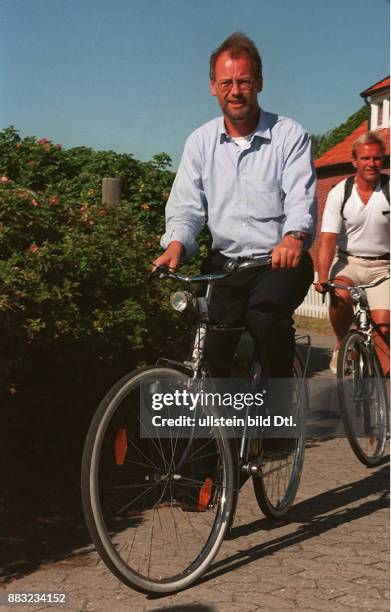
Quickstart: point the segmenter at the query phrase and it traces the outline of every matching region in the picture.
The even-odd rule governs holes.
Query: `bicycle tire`
[[[388,407],[387,396],[381,369],[376,356],[365,346],[365,338],[359,331],[351,330],[345,337],[339,350],[337,365],[338,393],[340,409],[348,441],[354,453],[360,462],[369,467],[374,467],[380,463],[384,455],[387,437],[387,417]]]
[[[91,538],[101,558],[115,576],[127,585],[143,593],[172,593],[189,586],[205,573],[222,543],[231,515],[233,501],[234,475],[232,457],[228,442],[219,429],[213,428],[212,438],[199,440],[195,437],[189,442],[185,439],[160,439],[156,442],[140,436],[138,411],[141,383],[152,384],[159,380],[183,383],[190,379],[187,375],[172,368],[150,367],[127,374],[109,391],[99,406],[90,426],[83,453],[81,486],[84,514]],[[207,505],[202,512],[192,504],[200,499],[201,489],[205,484],[205,472],[211,473],[212,487]],[[206,456],[213,467],[204,466]],[[176,465],[179,473],[174,474]]]
[[[305,423],[308,406],[308,390],[306,381],[303,377],[303,365],[300,355],[296,349],[293,366],[293,378],[297,381],[296,392],[297,409],[296,418],[299,423],[299,434],[295,439],[294,447],[291,454],[287,457],[265,463],[261,462],[261,472],[253,476],[253,486],[258,505],[265,516],[269,518],[279,518],[287,514],[294,501],[300,482],[304,458],[305,444]],[[262,446],[262,439],[259,444]]]

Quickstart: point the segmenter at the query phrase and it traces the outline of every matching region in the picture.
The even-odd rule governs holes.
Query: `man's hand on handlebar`
[[[161,255],[154,261],[152,265],[154,270],[158,267],[165,266],[171,271],[175,271],[179,265],[185,250],[183,244],[178,241],[172,241],[169,245],[165,252]]]
[[[329,288],[327,286],[328,280],[326,279],[327,280],[323,281],[318,280],[318,281],[314,283],[315,290],[319,293],[322,294],[326,294],[329,290]]]
[[[272,253],[272,269],[274,270],[280,268],[294,268],[298,266],[302,256],[303,250],[303,242],[287,234],[274,249]]]

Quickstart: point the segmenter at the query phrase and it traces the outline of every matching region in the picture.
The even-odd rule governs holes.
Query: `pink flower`
[[[62,149],[62,145],[60,144],[56,144],[55,147],[57,150],[61,150]]]
[[[40,138],[42,139],[36,140],[37,144],[43,145],[51,142],[49,140],[45,138]]]
[[[31,204],[34,206],[38,206],[39,205],[38,201],[34,198],[31,200]]]
[[[49,199],[50,204],[55,205],[57,205],[59,201],[59,198],[56,196],[51,196]]]
[[[8,184],[12,182],[12,181],[9,177],[5,176],[1,176],[0,179],[0,183],[4,184]]]
[[[29,250],[32,253],[36,253],[39,249],[39,247],[34,243],[30,245]]]

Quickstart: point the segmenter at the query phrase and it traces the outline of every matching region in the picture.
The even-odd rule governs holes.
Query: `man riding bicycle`
[[[356,170],[356,175],[339,183],[329,192],[323,217],[320,239],[318,282],[316,288],[321,294],[326,291],[323,285],[329,277],[338,283],[348,286],[360,284],[368,284],[386,275],[389,269],[390,251],[390,242],[389,238],[390,226],[389,177],[380,173],[384,163],[385,144],[374,132],[367,132],[353,143],[352,162]],[[378,286],[367,290],[372,319],[375,325],[374,336],[377,355],[385,376],[389,376],[390,283],[388,281]],[[336,374],[338,352],[342,341],[349,329],[353,319],[353,304],[349,291],[337,289],[331,293],[329,312],[330,318],[337,340],[329,368]],[[332,265],[337,246],[336,259]]]
[[[250,270],[214,287],[210,305],[210,316],[214,322],[233,327],[245,324],[253,337],[260,362],[266,375],[278,378],[291,378],[295,343],[292,314],[303,300],[313,280],[313,265],[308,251],[314,234],[316,210],[315,190],[316,182],[308,133],[294,120],[261,110],[257,97],[262,88],[262,62],[255,44],[242,33],[233,33],[210,56],[210,90],[219,103],[223,116],[208,122],[191,134],[186,143],[181,161],[166,208],[166,231],[160,242],[166,251],[153,262],[155,266],[165,265],[174,271],[182,260],[193,256],[197,250],[197,237],[207,221],[213,240],[212,251],[203,265],[203,272],[219,271],[229,259],[252,258],[271,253],[272,268]],[[207,338],[206,354],[209,368],[213,376],[221,378],[228,376],[238,340],[237,333],[214,333]]]

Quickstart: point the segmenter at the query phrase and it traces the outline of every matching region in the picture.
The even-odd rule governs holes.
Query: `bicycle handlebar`
[[[160,279],[169,278],[183,282],[213,282],[227,279],[234,274],[241,271],[253,268],[262,267],[268,267],[271,263],[271,257],[269,254],[253,259],[239,260],[228,260],[224,266],[222,271],[209,274],[202,274],[190,276],[185,276],[173,271],[171,271],[165,266],[160,266],[150,273],[149,278],[151,279],[155,277]]]
[[[350,291],[354,290],[372,288],[378,286],[386,280],[390,278],[390,274],[388,274],[373,282],[373,283],[362,285],[355,285],[349,286],[331,282],[326,282],[321,284],[327,289],[336,288]]]

